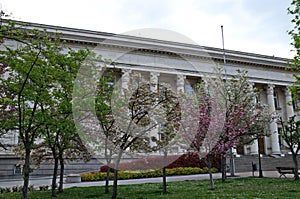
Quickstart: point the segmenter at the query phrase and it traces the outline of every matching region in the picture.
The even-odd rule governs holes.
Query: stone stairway
[[[276,167],[281,166],[295,167],[294,166],[291,154],[283,157],[279,156],[265,156],[261,157],[262,166],[262,170],[265,171],[269,171],[276,170]],[[236,172],[241,172],[252,171],[252,162],[255,164],[257,164],[257,169],[258,167],[258,162],[259,162],[257,154],[256,156],[248,155],[244,155],[246,156],[236,157],[235,158],[235,168]],[[300,164],[300,157],[298,157],[298,161]],[[229,159],[226,161],[229,162]]]

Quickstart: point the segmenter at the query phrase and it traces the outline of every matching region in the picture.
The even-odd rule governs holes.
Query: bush
[[[0,193],[3,194],[1,193],[6,193],[11,192],[11,189],[8,187],[0,187]]]
[[[50,188],[49,187],[48,185],[43,185],[45,186],[39,186],[39,190],[42,191],[46,191]]]
[[[146,178],[161,177],[162,175],[162,169],[157,169],[159,170],[138,171],[119,171],[118,174],[118,179],[121,180],[129,179]],[[180,168],[166,169],[167,176],[181,175],[185,175],[198,174],[208,173],[208,169],[209,168],[205,167],[203,169],[195,167],[182,167]],[[105,180],[106,176],[106,172],[91,172],[93,173],[89,173],[81,174],[81,180],[84,181],[98,181]],[[213,167],[212,172],[214,173],[218,171],[218,169]],[[113,179],[113,174],[111,171],[110,175],[110,179]]]
[[[186,167],[196,167],[203,168],[207,167],[205,160],[199,158],[199,156],[195,154],[183,154],[177,159],[173,162],[167,166],[167,168],[171,168]],[[213,158],[212,167],[216,168],[220,170],[221,166],[221,158],[220,156],[216,156]]]

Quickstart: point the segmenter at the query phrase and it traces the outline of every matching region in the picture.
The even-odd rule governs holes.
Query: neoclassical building
[[[53,26],[41,24],[28,23],[29,27],[44,29],[51,31],[57,31],[62,33],[62,37],[70,47],[77,49],[86,47],[91,49],[100,54],[105,58],[110,59],[115,63],[116,71],[116,75],[122,79],[122,86],[126,87],[131,73],[138,71],[153,84],[164,82],[168,83],[174,91],[179,91],[190,92],[195,84],[201,81],[202,78],[213,74],[214,67],[218,66],[225,68],[228,77],[235,74],[237,69],[248,70],[248,76],[254,87],[260,90],[256,100],[259,105],[267,104],[272,112],[277,111],[285,121],[289,117],[297,113],[296,104],[291,104],[292,98],[288,88],[294,81],[293,72],[286,70],[288,65],[289,59],[231,50],[225,50],[226,64],[224,61],[224,51],[220,48],[207,47],[189,43],[185,43],[180,40],[180,36],[177,35],[180,41],[170,41],[136,36],[112,34],[110,33],[86,30]],[[270,124],[271,136],[257,140],[251,145],[237,148],[237,154],[258,154],[258,146],[260,145],[261,153],[266,155],[275,154],[283,154],[287,152],[286,147],[279,135],[281,128],[279,124],[275,121]],[[10,138],[6,138],[8,142],[17,143],[16,135]]]

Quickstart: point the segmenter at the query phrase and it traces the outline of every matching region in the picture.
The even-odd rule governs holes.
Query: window
[[[279,102],[278,93],[274,91],[274,95],[273,93],[274,97],[274,101],[275,109],[280,109]]]
[[[195,91],[194,90],[191,84],[187,83],[186,83],[185,87],[185,91],[186,93],[191,94]]]
[[[282,129],[280,128],[276,129],[278,130],[278,138],[280,148],[282,145],[282,139],[281,135],[282,133]]]
[[[199,82],[200,84],[200,79],[197,77],[188,76],[185,81],[185,93],[189,94],[193,94],[195,92],[196,86]]]
[[[255,94],[255,96],[254,100],[257,107],[261,107],[260,93],[258,90]]]
[[[298,110],[299,105],[298,104],[298,95],[296,98],[294,94],[292,94],[292,105],[294,110]]]

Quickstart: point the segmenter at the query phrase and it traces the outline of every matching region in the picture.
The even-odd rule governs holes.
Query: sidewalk
[[[167,181],[170,182],[180,181],[193,180],[205,180],[209,179],[209,175],[207,174],[199,174],[195,175],[175,176],[171,176],[167,177]],[[163,181],[161,177],[156,177],[158,178],[147,178],[137,179],[123,180],[119,180],[118,183],[119,185],[132,184],[155,183],[159,183]],[[49,188],[52,180],[51,176],[41,177],[40,177],[35,176],[30,178],[30,185],[34,185],[34,187],[37,187],[45,185],[49,185]],[[100,186],[104,186],[106,182],[102,181],[94,181],[92,182],[69,183],[64,183],[64,188],[77,187]],[[13,178],[5,179],[0,179],[0,187],[7,187],[20,186],[23,184],[23,180],[20,175],[20,178],[16,179],[17,178],[11,179]],[[263,173],[264,177],[280,178],[279,177],[279,175],[277,171],[264,171]],[[241,173],[236,173],[236,177],[248,177],[252,176],[252,172],[245,172]],[[214,179],[220,179],[221,177],[221,173],[216,173],[212,175]],[[293,175],[288,175],[289,178],[293,178]],[[258,172],[255,172],[255,176],[258,176]],[[113,181],[110,181],[110,185],[112,185]],[[59,182],[59,179],[56,181]]]

